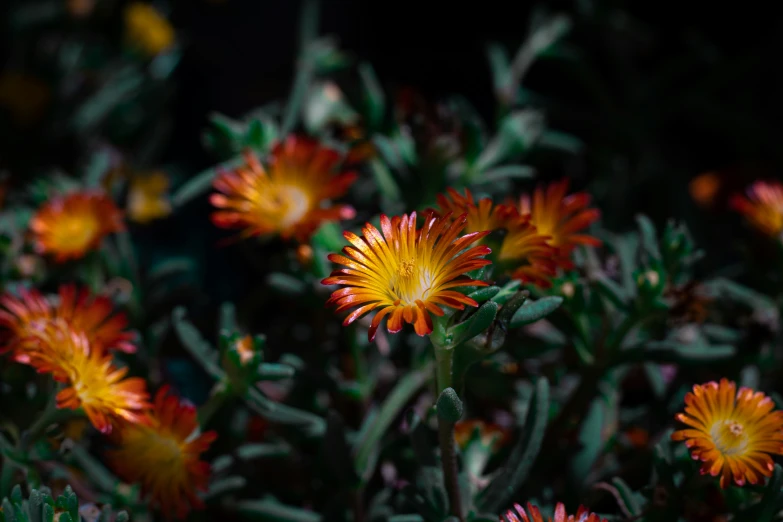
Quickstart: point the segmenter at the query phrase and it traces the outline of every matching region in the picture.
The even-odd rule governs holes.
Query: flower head
[[[65,322],[74,332],[84,335],[90,344],[91,350],[98,352],[105,352],[110,349],[115,349],[132,354],[136,349],[132,342],[133,334],[126,330],[127,320],[124,314],[113,314],[113,305],[108,297],[91,295],[88,289],[77,290],[74,285],[63,285],[59,288],[58,299],[56,303],[36,290],[19,289],[19,298],[9,293],[0,296],[0,353],[11,351],[18,362],[29,363],[29,357],[25,352],[22,340],[44,329],[48,325],[57,322]]]
[[[548,244],[550,237],[540,234],[527,216],[521,216],[515,208],[505,205],[494,205],[491,199],[483,198],[476,202],[471,192],[467,188],[464,196],[449,187],[448,196],[441,194],[437,196],[440,213],[458,215],[465,213],[467,217],[466,232],[496,231],[501,230],[505,232],[493,255],[498,264],[509,271],[514,278],[546,287],[551,286],[551,277],[556,274],[555,249]]]
[[[22,342],[31,364],[41,373],[51,373],[55,380],[69,384],[56,395],[57,408],[83,409],[91,423],[102,433],[111,433],[113,422],[120,418],[132,423],[145,422],[144,411],[149,406],[145,380],[138,378],[126,378],[129,369],[114,367],[111,356],[98,350],[93,350],[85,334],[74,331],[63,321],[47,324],[42,330],[34,332]]]
[[[567,195],[569,184],[568,178],[558,182],[552,183],[545,188],[540,186],[536,188],[532,196],[526,194],[521,197],[517,207],[521,215],[528,216],[538,233],[549,237],[548,244],[557,249],[558,254],[557,259],[559,266],[565,269],[573,269],[573,264],[570,259],[571,252],[580,244],[585,245],[598,246],[602,243],[595,237],[578,233],[600,218],[600,210],[588,207],[590,203],[590,196],[583,192]]]
[[[774,402],[762,393],[743,387],[737,390],[735,383],[722,378],[719,384],[713,381],[702,385],[695,385],[685,398],[685,412],[677,414],[676,419],[690,427],[671,434],[673,440],[683,441],[690,450],[692,458],[702,462],[701,473],[720,477],[720,486],[726,489],[732,481],[741,486],[748,482],[755,485],[772,474],[774,465],[769,454],[783,454],[783,411],[774,411]]]
[[[175,38],[175,32],[169,21],[158,12],[152,5],[141,2],[133,2],[126,7],[124,14],[126,36],[130,43],[148,56],[153,57],[168,49],[173,45]]]
[[[105,236],[123,229],[122,214],[109,197],[100,192],[77,192],[63,196],[59,196],[49,201],[36,213],[31,222],[31,228],[35,236],[35,247],[38,252],[53,255],[57,262],[84,257],[85,253],[96,248]]]
[[[736,194],[730,199],[730,206],[739,213],[743,214],[750,224],[764,234],[774,237],[779,236],[783,230],[783,184],[776,182],[755,181],[746,191],[748,197]]]
[[[167,197],[167,193],[169,186],[169,180],[164,172],[153,172],[148,174],[139,174],[131,177],[127,203],[127,212],[129,219],[144,224],[168,216],[172,209],[171,204]]]
[[[356,178],[356,173],[333,173],[341,158],[336,151],[321,146],[314,140],[292,136],[275,146],[271,154],[269,168],[265,169],[252,152],[245,153],[246,165],[234,171],[221,173],[214,181],[213,186],[218,192],[211,195],[211,203],[219,209],[212,214],[212,220],[218,227],[243,229],[242,236],[278,235],[285,239],[294,238],[304,243],[322,222],[349,219],[355,215],[353,208],[346,205],[323,206],[324,202],[343,195]]]
[[[474,419],[474,420],[459,421],[454,425],[455,442],[463,449],[469,444],[476,432],[482,445],[490,448],[494,451],[498,450],[508,438],[508,431],[499,426],[494,424],[489,424],[481,420]]]
[[[417,334],[422,336],[431,333],[433,327],[431,315],[444,316],[441,305],[463,310],[465,305],[478,306],[476,301],[454,290],[462,286],[487,286],[484,282],[465,277],[466,273],[491,263],[481,257],[491,252],[487,246],[468,246],[484,237],[488,232],[474,232],[458,237],[465,227],[467,218],[464,214],[454,221],[449,214],[441,218],[429,215],[420,231],[416,227],[416,212],[391,219],[384,215],[380,216],[382,233],[369,223],[363,228],[361,237],[347,231],[343,235],[353,245],[343,248],[344,255],[330,254],[328,259],[345,267],[334,271],[322,283],[328,285],[338,284],[346,286],[334,292],[326,304],[336,306],[337,313],[358,306],[343,322],[345,326],[372,310],[379,309],[372,321],[368,334],[372,341],[382,319],[389,315],[387,326],[390,333],[398,333],[405,322],[413,325]]]
[[[164,387],[156,393],[153,410],[148,413],[149,422],[145,424],[121,424],[114,435],[118,447],[107,456],[111,466],[124,480],[140,483],[144,494],[149,494],[165,513],[184,518],[192,507],[200,508],[204,505],[197,495],[197,491],[206,491],[210,472],[210,465],[199,458],[216,438],[216,432],[199,433],[196,409],[193,405],[169,394],[169,387]]]
[[[500,517],[500,522],[609,522],[595,513],[590,513],[586,507],[582,506],[579,507],[576,515],[567,515],[565,507],[563,503],[557,503],[554,514],[554,518],[548,517],[545,519],[540,512],[539,508],[528,503],[527,510],[519,504],[514,504],[514,509],[506,512],[505,517]]]
[[[705,172],[692,179],[689,184],[689,193],[696,203],[703,207],[709,207],[714,204],[723,184],[723,180],[719,174],[715,172]]]

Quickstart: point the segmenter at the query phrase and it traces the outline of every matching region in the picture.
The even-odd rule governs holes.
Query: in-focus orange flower
[[[60,286],[56,303],[46,297],[36,290],[20,289],[18,298],[8,292],[0,297],[0,353],[12,352],[15,360],[22,363],[29,363],[29,357],[25,352],[22,345],[24,339],[42,330],[49,324],[64,322],[74,331],[85,336],[90,344],[91,350],[102,353],[114,349],[127,353],[133,353],[137,350],[132,342],[133,334],[127,330],[127,319],[123,313],[114,314],[113,305],[108,297],[91,295],[87,287],[77,291],[76,286],[68,284]]]
[[[38,210],[31,222],[31,228],[35,237],[35,247],[38,252],[53,255],[57,262],[83,257],[87,252],[96,248],[105,236],[123,229],[122,214],[110,198],[101,192],[78,192],[56,197]]]
[[[269,168],[265,169],[253,152],[246,152],[246,165],[234,171],[220,173],[212,184],[218,192],[211,195],[211,203],[219,209],[211,215],[213,223],[219,227],[242,229],[242,237],[277,234],[284,239],[294,238],[305,243],[322,222],[349,219],[355,216],[355,210],[347,205],[323,206],[324,202],[342,196],[356,179],[356,174],[351,172],[335,173],[335,169],[340,161],[340,156],[336,151],[321,146],[318,142],[308,138],[292,136],[274,147],[271,154]]]
[[[514,509],[507,511],[505,517],[501,517],[500,522],[608,522],[607,520],[594,513],[589,512],[587,508],[583,506],[579,507],[576,515],[568,515],[563,503],[557,503],[554,514],[554,518],[550,517],[545,518],[540,512],[539,508],[528,503],[526,509],[519,504],[514,504]]]
[[[162,387],[156,395],[153,410],[148,413],[149,422],[145,424],[121,424],[113,436],[118,447],[109,453],[108,460],[111,466],[120,477],[129,482],[140,483],[144,494],[149,496],[167,514],[173,514],[183,519],[192,508],[202,508],[203,503],[196,493],[207,490],[211,465],[200,460],[201,454],[206,451],[217,436],[214,431],[198,434],[197,410],[193,405],[169,393],[169,387]]]
[[[756,484],[772,474],[774,466],[771,456],[783,454],[783,411],[773,411],[775,406],[772,400],[763,393],[743,387],[737,390],[735,383],[723,378],[719,384],[713,381],[702,385],[695,385],[685,398],[685,412],[677,414],[676,419],[690,427],[674,432],[671,439],[684,442],[690,450],[692,458],[702,462],[701,473],[720,477],[720,486],[725,489],[732,481],[740,487],[746,483]]]
[[[747,196],[736,194],[730,199],[730,207],[744,215],[750,224],[761,232],[772,237],[778,237],[783,231],[783,184],[776,181],[769,182],[763,181],[756,181],[746,190]]]
[[[709,207],[713,205],[716,197],[720,190],[723,183],[720,175],[715,172],[707,172],[697,176],[690,181],[689,186],[689,191],[691,196],[697,204],[703,207]]]
[[[447,196],[440,193],[437,197],[440,213],[467,214],[466,232],[475,232],[504,230],[505,234],[494,251],[494,258],[501,268],[508,270],[513,278],[545,287],[551,286],[551,279],[556,273],[555,248],[548,244],[550,237],[539,233],[528,217],[520,215],[516,208],[505,205],[494,205],[491,199],[483,198],[476,202],[471,192],[467,188],[464,196],[449,187]]]
[[[475,431],[478,430],[480,439],[484,446],[491,447],[493,451],[497,451],[504,443],[508,438],[508,431],[495,424],[490,424],[477,419],[460,421],[455,424],[454,429],[455,440],[460,447],[464,449],[470,441]]]
[[[333,271],[331,276],[321,282],[326,285],[346,285],[332,293],[326,305],[335,305],[337,313],[358,306],[343,322],[345,326],[372,310],[379,309],[372,321],[368,334],[369,340],[373,340],[381,320],[388,315],[387,329],[391,333],[400,332],[404,321],[413,325],[417,334],[422,336],[431,333],[433,328],[431,314],[443,316],[441,305],[463,310],[465,305],[478,306],[476,301],[454,290],[462,286],[486,286],[486,283],[468,278],[464,275],[491,262],[480,257],[491,252],[487,246],[474,246],[465,250],[468,246],[484,237],[489,232],[475,232],[458,237],[465,227],[467,218],[464,214],[454,221],[450,215],[442,217],[428,216],[423,227],[417,231],[415,211],[409,215],[391,218],[381,215],[382,234],[368,222],[363,229],[361,237],[347,231],[343,235],[353,245],[343,248],[344,255],[329,254],[330,260],[346,267]]]
[[[600,210],[592,208],[588,208],[591,200],[590,195],[583,192],[567,195],[569,184],[568,178],[552,183],[545,187],[540,186],[535,189],[532,196],[526,194],[521,196],[517,208],[522,216],[529,216],[538,233],[550,237],[549,244],[558,250],[557,261],[560,266],[567,270],[573,269],[574,265],[570,258],[571,252],[579,245],[600,246],[602,241],[592,236],[578,233],[600,218]]]
[[[56,395],[57,408],[77,409],[81,407],[93,425],[103,433],[110,433],[116,419],[123,419],[132,423],[145,423],[144,410],[150,406],[145,381],[141,378],[126,378],[129,368],[118,368],[113,365],[111,356],[98,350],[92,350],[86,335],[72,330],[64,321],[47,324],[42,330],[33,333],[22,341],[32,366],[42,373],[51,373],[54,379],[69,385]]]

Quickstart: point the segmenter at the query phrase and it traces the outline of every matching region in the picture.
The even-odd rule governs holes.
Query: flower
[[[695,385],[685,398],[685,412],[677,414],[676,419],[690,427],[672,433],[672,440],[683,441],[690,450],[692,459],[702,461],[701,474],[720,475],[720,486],[725,489],[732,481],[742,487],[746,482],[756,484],[763,480],[762,476],[770,477],[774,466],[770,454],[783,454],[783,411],[774,411],[774,402],[762,393],[743,387],[737,390],[734,382],[723,379],[718,383],[713,381],[702,385]]]
[[[349,219],[355,216],[354,208],[346,205],[323,206],[323,202],[343,195],[356,178],[356,174],[351,172],[333,173],[341,157],[336,151],[323,147],[317,142],[307,138],[292,136],[273,147],[268,170],[264,168],[252,151],[245,154],[246,165],[234,171],[221,173],[214,181],[213,186],[218,192],[211,195],[211,203],[219,209],[212,214],[212,221],[217,226],[225,228],[241,228],[243,236],[279,235],[284,239],[294,238],[304,243],[323,222]]]
[[[492,252],[487,246],[474,246],[464,251],[468,246],[486,236],[489,232],[474,232],[458,237],[466,225],[467,216],[463,215],[452,221],[450,214],[443,217],[428,216],[421,230],[416,230],[416,212],[391,219],[384,215],[380,216],[382,234],[368,222],[364,227],[362,238],[346,230],[343,235],[353,245],[343,248],[344,255],[329,254],[330,260],[346,267],[333,271],[331,276],[321,282],[326,285],[346,285],[332,293],[326,305],[335,305],[337,313],[358,306],[343,322],[347,325],[376,308],[380,308],[373,319],[368,332],[369,340],[373,340],[381,320],[388,315],[387,329],[391,334],[402,330],[403,321],[413,325],[417,334],[421,336],[431,333],[433,326],[430,314],[441,316],[445,314],[439,304],[462,310],[465,305],[478,306],[476,301],[453,289],[464,286],[487,286],[485,282],[463,277],[468,272],[487,265],[491,262],[480,257]]]
[[[124,314],[113,314],[113,306],[111,300],[104,296],[93,296],[86,287],[78,291],[74,285],[62,285],[59,289],[58,300],[56,304],[36,290],[19,289],[19,298],[9,293],[0,296],[0,353],[11,351],[18,362],[29,363],[29,355],[25,353],[22,340],[44,329],[47,325],[62,321],[76,333],[84,335],[90,344],[91,350],[102,353],[110,349],[115,349],[127,353],[134,353],[136,349],[132,342],[133,334],[125,330],[128,322]]]
[[[169,387],[165,386],[156,393],[153,409],[148,414],[149,423],[145,424],[121,424],[113,436],[118,446],[107,455],[110,464],[120,477],[129,482],[141,483],[143,493],[150,496],[168,514],[173,513],[180,518],[185,518],[191,507],[200,508],[204,505],[197,495],[197,491],[206,491],[210,472],[210,465],[200,460],[200,456],[218,436],[213,431],[199,434],[196,409],[193,405],[169,394]]]
[[[46,203],[32,218],[31,227],[35,237],[35,248],[40,253],[52,254],[57,262],[81,258],[90,250],[97,248],[103,238],[109,234],[124,229],[121,212],[107,196],[100,192],[77,192],[63,196],[59,196]]]
[[[696,203],[703,207],[709,207],[713,205],[723,183],[721,176],[715,172],[707,172],[699,175],[692,179],[689,184],[689,193]]]
[[[169,21],[165,18],[151,5],[141,2],[133,2],[127,6],[124,13],[125,29],[126,36],[130,43],[150,57],[158,55],[172,46],[175,39],[175,32]]]
[[[73,330],[64,322],[55,322],[46,325],[22,341],[31,363],[40,373],[51,373],[54,379],[69,385],[56,395],[57,408],[77,409],[81,407],[92,424],[103,433],[111,433],[113,422],[120,418],[132,423],[145,423],[144,410],[150,406],[145,381],[140,378],[125,378],[129,368],[118,368],[114,366],[110,355],[92,349],[86,335]]]
[[[167,193],[169,186],[169,180],[164,172],[154,172],[147,174],[139,174],[131,177],[126,207],[129,218],[136,222],[144,224],[168,216],[172,209],[171,204],[167,197]]]
[[[234,346],[239,356],[241,364],[248,364],[255,356],[258,353],[255,348],[253,339],[251,335],[247,335],[235,341]]]
[[[467,214],[466,232],[470,233],[474,232],[504,230],[505,234],[500,241],[499,246],[494,249],[494,257],[499,266],[508,270],[513,278],[543,287],[551,286],[551,277],[556,274],[556,264],[553,259],[557,251],[548,244],[550,237],[540,234],[530,221],[529,217],[521,216],[515,207],[504,205],[494,205],[490,198],[482,198],[476,203],[471,192],[467,188],[464,196],[449,187],[447,196],[440,193],[437,197],[438,205],[442,214],[451,212],[452,215]]]
[[[554,514],[554,518],[548,517],[545,519],[541,514],[539,508],[528,503],[526,511],[520,504],[514,504],[514,509],[506,512],[505,518],[501,517],[499,522],[545,522],[545,520],[549,522],[609,522],[595,513],[590,513],[586,507],[582,506],[579,507],[576,515],[567,515],[565,507],[563,503],[557,503]]]
[[[564,179],[558,182],[552,183],[545,187],[540,186],[536,188],[532,196],[525,194],[520,197],[517,209],[524,216],[529,216],[538,233],[549,237],[548,244],[556,248],[559,253],[556,258],[559,266],[567,270],[573,269],[574,265],[570,258],[571,252],[579,245],[601,246],[601,241],[590,235],[576,233],[586,228],[600,217],[599,209],[588,208],[591,199],[589,194],[583,192],[567,195],[569,184],[569,179]]]
[[[737,194],[733,195],[729,202],[731,208],[744,215],[748,222],[762,233],[774,237],[779,236],[783,230],[783,184],[776,182],[755,181],[746,191],[747,197]]]
[[[508,431],[499,426],[494,424],[489,424],[481,420],[473,419],[475,420],[458,421],[454,427],[455,441],[460,448],[465,449],[472,439],[475,432],[478,432],[478,438],[483,445],[496,451],[504,444],[508,437]]]

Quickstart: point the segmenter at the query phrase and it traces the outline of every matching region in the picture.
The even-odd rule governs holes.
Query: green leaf
[[[53,522],[54,520],[54,508],[52,505],[48,504],[44,504],[43,509],[43,521],[46,522]],[[7,521],[5,522],[9,522],[11,521]]]
[[[296,369],[288,365],[275,363],[262,363],[259,367],[257,373],[259,380],[274,381],[288,379],[294,376],[296,372]]]
[[[626,308],[628,297],[626,292],[623,287],[613,280],[603,274],[596,274],[594,278],[596,286],[596,290],[610,301],[615,307],[622,309]]]
[[[487,54],[492,76],[493,85],[496,96],[510,88],[511,77],[510,70],[510,63],[508,55],[504,47],[497,43],[490,43],[487,48]]]
[[[370,63],[364,62],[358,65],[358,70],[364,95],[364,101],[366,109],[367,125],[370,129],[376,129],[381,126],[385,112],[385,96],[374,70]]]
[[[392,201],[397,201],[401,200],[401,192],[397,183],[394,179],[392,174],[385,164],[380,161],[376,158],[371,160],[369,163],[369,167],[380,192],[385,199]]]
[[[291,296],[304,294],[306,290],[306,284],[302,281],[293,276],[279,272],[268,274],[267,279],[267,283],[270,287],[283,294]]]
[[[517,328],[534,322],[547,316],[557,309],[563,303],[563,298],[559,296],[547,296],[535,301],[529,300],[524,303],[515,313],[512,318],[510,324],[512,328]]]
[[[71,450],[71,455],[92,482],[100,487],[103,492],[112,492],[120,482],[99,460],[94,457],[81,445],[74,445]]]
[[[758,522],[771,522],[774,516],[779,509],[779,501],[781,494],[781,486],[783,486],[783,469],[779,464],[775,464],[774,470],[772,476],[769,480],[765,489],[762,499],[759,504],[761,511],[755,520]]]
[[[449,328],[446,337],[447,346],[457,346],[469,340],[487,330],[494,320],[499,309],[499,305],[493,301],[488,301],[481,306],[476,312],[465,321]]]
[[[502,181],[512,179],[516,180],[525,179],[530,179],[534,177],[536,172],[535,168],[527,165],[505,165],[486,170],[482,173],[481,177],[475,180],[473,184],[479,186],[489,184],[495,184]]]
[[[202,366],[208,373],[218,380],[222,380],[224,376],[223,372],[218,362],[218,352],[213,348],[211,344],[204,339],[196,327],[185,318],[186,312],[184,307],[177,307],[172,312],[172,322],[176,333],[180,341],[188,351]]]
[[[346,244],[341,227],[336,222],[326,222],[321,225],[313,235],[311,240],[314,246],[320,247],[326,252],[340,252]]]
[[[657,234],[655,226],[647,216],[642,214],[637,214],[636,219],[640,231],[641,243],[645,251],[654,259],[661,259],[661,253],[659,248]]]
[[[219,331],[224,332],[235,332],[237,329],[236,312],[236,308],[234,304],[230,302],[223,302],[220,308]]]
[[[498,319],[502,324],[507,325],[512,319],[516,313],[525,303],[528,299],[529,295],[528,291],[523,290],[517,293],[503,305],[498,316]]]
[[[111,166],[111,153],[106,148],[93,154],[85,168],[83,173],[84,183],[86,187],[99,187],[104,176]]]
[[[62,496],[59,498],[64,498],[65,503],[64,507],[70,515],[73,520],[77,522],[80,520],[79,509],[79,502],[77,497],[70,485],[67,485],[65,489]]]
[[[138,92],[144,81],[143,75],[133,67],[129,66],[118,71],[113,78],[92,96],[85,101],[76,111],[71,122],[72,127],[78,134],[89,131],[100,125],[118,105],[134,95]]]
[[[205,495],[206,499],[214,498],[222,495],[226,493],[244,488],[248,481],[242,476],[233,475],[233,476],[224,477],[215,480],[209,485],[209,489]]]
[[[623,479],[619,477],[612,478],[612,484],[616,489],[626,509],[624,510],[634,516],[640,515],[642,512],[642,508],[637,493],[632,490]]]
[[[581,153],[585,147],[584,142],[575,136],[558,131],[546,130],[541,135],[536,145],[541,148],[547,148],[575,155]]]
[[[573,479],[581,484],[586,480],[594,464],[600,455],[604,445],[603,429],[607,416],[606,402],[603,398],[599,397],[593,400],[580,430],[579,440],[580,450],[570,459],[570,470]]]
[[[480,496],[476,505],[478,510],[484,512],[500,512],[511,500],[517,490],[527,477],[541,448],[547,425],[549,410],[549,384],[547,379],[541,376],[536,383],[534,392],[530,400],[521,436],[504,466]]]
[[[517,289],[521,286],[521,282],[518,280],[512,280],[502,287],[501,291],[494,297],[491,299],[500,305],[504,305],[511,298],[517,294]]]
[[[240,446],[236,449],[237,456],[242,460],[252,460],[260,458],[266,458],[281,457],[289,455],[291,453],[291,449],[288,445],[267,443],[248,443]]]
[[[483,287],[471,293],[466,296],[475,300],[476,302],[481,303],[491,299],[500,292],[500,288],[495,286],[491,286],[489,287]]]
[[[776,309],[776,304],[772,299],[756,291],[728,279],[722,278],[717,278],[704,284],[704,288],[711,294],[719,298],[728,298],[744,304],[754,309],[767,310],[771,310]]]
[[[276,500],[271,496],[267,496],[260,500],[238,501],[235,505],[236,512],[244,519],[254,521],[295,522],[322,522],[322,516],[311,511],[283,504]]]

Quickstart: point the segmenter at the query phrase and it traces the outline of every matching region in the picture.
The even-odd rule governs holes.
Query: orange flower
[[[113,306],[111,300],[104,296],[94,296],[85,288],[78,291],[74,285],[62,285],[59,289],[59,297],[57,305],[36,290],[19,289],[19,298],[7,293],[0,297],[0,353],[10,351],[18,362],[29,363],[29,357],[22,348],[22,340],[56,322],[64,322],[74,331],[86,337],[93,351],[102,353],[110,349],[115,349],[128,353],[134,353],[136,349],[132,342],[133,334],[125,330],[128,324],[124,314],[113,314]]]
[[[568,178],[561,181],[549,184],[546,188],[540,186],[535,189],[532,198],[528,195],[521,196],[518,207],[519,212],[524,216],[529,216],[531,222],[536,228],[539,234],[549,236],[548,244],[556,248],[558,252],[557,259],[558,265],[567,270],[573,269],[574,265],[570,258],[571,252],[579,245],[601,246],[601,241],[592,236],[576,233],[586,228],[600,217],[599,209],[587,208],[591,199],[589,194],[583,192],[567,195],[569,184]]]
[[[595,513],[590,513],[586,507],[582,506],[579,507],[576,515],[567,515],[565,507],[563,503],[557,503],[554,515],[554,519],[550,517],[544,518],[541,514],[539,508],[528,503],[526,511],[520,504],[514,504],[514,509],[506,512],[505,518],[501,517],[500,522],[545,522],[545,520],[549,522],[609,522]]]
[[[354,208],[346,205],[322,206],[323,202],[343,195],[356,179],[356,173],[333,173],[341,158],[336,151],[321,146],[314,140],[293,136],[275,146],[271,154],[269,169],[265,170],[253,152],[245,153],[246,165],[232,172],[223,172],[215,179],[213,186],[219,193],[211,194],[211,203],[219,209],[211,215],[214,225],[225,228],[242,228],[242,237],[278,234],[284,239],[294,238],[304,243],[323,222],[349,219],[355,216]]]
[[[150,495],[153,501],[159,505],[166,514],[174,514],[179,518],[184,518],[192,507],[200,508],[204,505],[197,495],[197,491],[206,491],[210,472],[210,465],[200,460],[201,454],[206,451],[217,436],[214,431],[198,434],[198,425],[196,409],[193,405],[169,394],[168,386],[160,389],[156,395],[153,410],[148,413],[149,422],[145,425],[122,423],[113,436],[119,447],[109,453],[108,460],[111,466],[124,481],[141,483],[143,494]]]
[[[54,198],[41,207],[31,221],[31,228],[35,236],[35,248],[40,253],[52,254],[57,262],[83,257],[87,251],[96,249],[105,236],[123,229],[122,214],[110,198],[99,192],[78,192]]]
[[[672,433],[672,440],[683,441],[690,450],[692,459],[702,461],[701,474],[720,475],[720,486],[725,489],[732,481],[742,487],[746,482],[756,484],[771,476],[774,466],[770,454],[783,455],[783,411],[772,411],[775,406],[772,400],[764,394],[744,387],[737,390],[735,383],[723,378],[719,384],[713,381],[702,385],[695,385],[685,398],[685,412],[677,414],[676,419],[690,427]]]
[[[22,342],[31,364],[41,373],[51,373],[55,380],[68,383],[69,387],[62,390],[56,396],[58,408],[83,409],[91,423],[102,433],[111,433],[112,422],[120,418],[133,423],[145,422],[144,411],[149,406],[145,380],[138,378],[125,378],[129,368],[118,368],[113,366],[111,356],[91,348],[86,335],[71,330],[65,322],[48,323],[42,330],[33,333]]]
[[[496,260],[500,267],[508,270],[513,278],[545,287],[551,286],[551,277],[556,274],[555,249],[548,245],[549,236],[539,234],[528,218],[521,216],[515,208],[505,205],[494,205],[491,199],[483,198],[476,203],[472,194],[468,189],[464,197],[452,188],[447,189],[449,197],[439,193],[437,197],[440,213],[467,214],[466,232],[506,230],[495,255]]]
[[[250,335],[246,335],[236,341],[235,346],[240,358],[240,362],[245,365],[253,359],[257,352],[255,349],[253,337]]]
[[[699,175],[690,181],[689,186],[689,191],[691,196],[700,206],[707,207],[711,206],[714,202],[717,195],[720,190],[722,183],[721,177],[716,172],[708,172]]]
[[[128,193],[126,208],[129,219],[139,223],[145,224],[155,220],[163,218],[171,214],[172,208],[167,195],[169,187],[169,179],[164,172],[152,172],[141,174],[136,174],[131,178]]]
[[[733,195],[730,201],[730,206],[739,213],[743,214],[750,224],[764,234],[774,237],[779,236],[783,230],[783,185],[776,181],[771,182],[757,181],[747,189],[747,197],[737,194]]]
[[[469,245],[483,238],[489,232],[476,232],[457,237],[465,227],[467,218],[464,214],[452,222],[450,214],[441,218],[429,215],[422,229],[416,230],[416,213],[390,219],[384,215],[380,216],[383,235],[369,223],[364,226],[362,238],[346,230],[343,235],[353,246],[343,248],[344,255],[329,254],[330,260],[346,267],[332,272],[322,283],[328,285],[338,284],[346,287],[334,291],[326,305],[335,305],[337,313],[358,306],[342,323],[346,326],[373,309],[380,308],[369,328],[368,336],[371,342],[382,319],[389,314],[387,326],[390,333],[397,333],[402,329],[403,321],[413,325],[417,334],[422,336],[431,333],[433,327],[430,313],[441,317],[444,313],[439,304],[462,310],[465,305],[478,306],[478,302],[452,289],[464,286],[487,286],[484,282],[463,277],[465,273],[489,264],[482,256],[491,253],[487,246],[474,246],[462,252]]]
[[[505,442],[508,438],[508,431],[495,424],[489,424],[481,420],[475,420],[460,421],[455,424],[454,429],[455,440],[460,447],[464,449],[470,441],[475,431],[478,430],[481,442],[484,446],[491,447],[493,451],[497,451]]]

